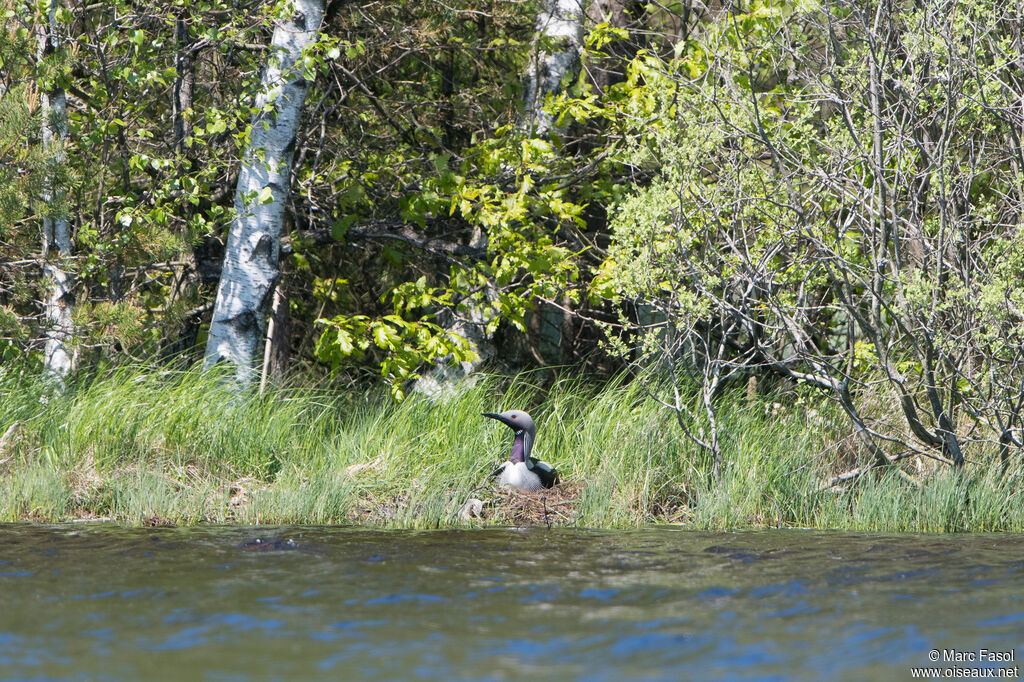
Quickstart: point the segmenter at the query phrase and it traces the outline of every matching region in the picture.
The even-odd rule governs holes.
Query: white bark
[[[237,184],[234,204],[236,217],[231,227],[207,344],[204,364],[207,368],[223,360],[235,364],[238,383],[248,384],[254,379],[254,365],[263,335],[271,296],[279,276],[280,238],[290,180],[294,143],[308,86],[301,73],[302,52],[316,41],[324,13],[324,0],[294,0],[295,11],[290,20],[278,22],[272,38],[272,51],[262,78],[261,92],[256,99],[256,106],[265,110],[254,117],[249,148],[243,158]]]
[[[551,115],[543,110],[547,96],[557,93],[564,78],[578,67],[584,38],[585,0],[544,0],[536,21],[537,37],[531,60],[524,75],[524,103],[525,125],[532,127],[535,135],[542,136],[555,127]]]
[[[47,372],[61,380],[71,371],[73,360],[67,342],[72,336],[73,277],[64,270],[62,261],[72,255],[72,245],[70,225],[66,215],[56,214],[63,199],[61,191],[53,186],[52,179],[47,177],[41,199],[48,209],[42,225],[43,271],[48,287],[44,302],[44,315],[46,322],[46,341],[44,351],[44,366]],[[63,89],[57,86],[42,89],[40,96],[42,118],[42,146],[50,155],[54,165],[64,164],[67,133],[66,97]],[[38,38],[40,59],[58,50],[60,43],[56,13],[59,3],[55,0],[51,3],[46,25],[39,27]]]

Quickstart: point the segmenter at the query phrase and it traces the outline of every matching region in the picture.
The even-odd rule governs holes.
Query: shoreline
[[[670,524],[698,530],[750,530],[783,527],[878,532],[1019,532],[1024,530],[1024,505],[1018,469],[1004,472],[996,453],[972,452],[965,470],[957,471],[923,458],[909,458],[835,485],[829,483],[864,460],[837,409],[804,391],[778,391],[752,399],[740,391],[724,395],[719,408],[725,456],[720,480],[713,479],[711,457],[686,438],[673,417],[635,382],[588,383],[571,377],[538,386],[535,375],[488,377],[441,403],[414,396],[398,404],[387,398],[300,387],[277,387],[264,395],[235,393],[214,374],[136,366],[76,380],[59,394],[41,378],[0,372],[0,519],[4,522],[65,522],[98,518],[139,526],[233,523],[255,526],[289,524],[413,528],[529,526],[623,528]],[[487,476],[510,448],[509,435],[479,415],[501,407],[527,407],[538,416],[537,454],[561,470],[563,484],[531,495],[498,489]],[[462,508],[473,498],[480,501],[479,511]]]

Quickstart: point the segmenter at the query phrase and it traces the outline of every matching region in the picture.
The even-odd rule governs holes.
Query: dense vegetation
[[[873,0],[643,3],[609,0],[347,2],[178,0],[147,6],[121,0],[91,4],[41,0],[0,5],[0,385],[2,515],[6,518],[101,516],[133,519],[360,520],[411,525],[461,522],[460,508],[503,446],[477,413],[511,405],[536,413],[544,453],[568,473],[555,521],[594,524],[681,520],[701,526],[784,524],[900,529],[1022,528],[1019,486],[1024,438],[1024,73],[1022,23],[1015,9],[989,0],[928,0],[904,6]],[[211,347],[227,322],[261,349],[238,358]],[[236,291],[235,264],[262,259],[264,291]],[[255,367],[265,383],[258,390],[214,364],[219,360]],[[487,518],[506,523],[533,512],[507,499]],[[300,115],[278,150],[265,140],[286,123],[289,102]],[[267,232],[247,246],[230,241],[246,220]],[[283,41],[301,33],[308,41],[288,55]],[[273,76],[303,93],[274,89]],[[226,298],[252,298],[244,311]]]
[[[718,483],[711,486],[709,453],[679,435],[672,416],[634,382],[591,385],[568,379],[548,386],[532,373],[511,381],[489,377],[441,405],[417,395],[399,403],[321,389],[292,389],[240,396],[222,382],[223,374],[150,369],[142,371],[121,370],[98,378],[80,377],[56,397],[44,382],[4,377],[0,386],[0,410],[21,423],[6,441],[0,490],[0,520],[114,519],[153,525],[223,521],[246,523],[367,523],[403,527],[523,523],[623,526],[666,521],[704,529],[747,527],[840,527],[890,531],[1024,530],[1024,502],[1012,482],[991,469],[972,468],[967,476],[941,471],[912,486],[893,469],[849,487],[831,486],[829,471],[858,462],[857,445],[850,439],[835,440],[845,424],[839,409],[804,410],[797,401],[786,404],[729,395],[720,414],[727,461]],[[487,487],[489,474],[509,446],[506,430],[479,416],[497,403],[530,405],[539,425],[537,454],[557,464],[566,482],[539,497]],[[484,503],[480,517],[462,514],[470,498]]]

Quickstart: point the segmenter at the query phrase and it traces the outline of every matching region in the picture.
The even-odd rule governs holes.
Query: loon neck
[[[516,463],[525,462],[529,455],[530,445],[528,435],[523,431],[516,432],[509,458],[512,463]]]

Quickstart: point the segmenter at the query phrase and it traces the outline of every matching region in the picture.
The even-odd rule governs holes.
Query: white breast
[[[527,491],[535,491],[541,489],[542,485],[539,476],[528,468],[525,462],[517,463],[506,463],[498,477],[499,484],[520,490]]]

